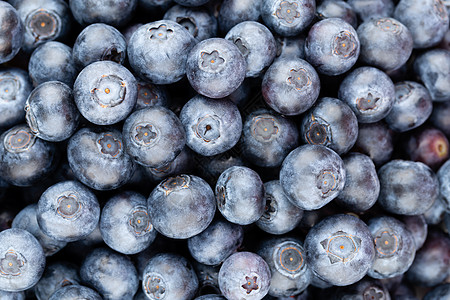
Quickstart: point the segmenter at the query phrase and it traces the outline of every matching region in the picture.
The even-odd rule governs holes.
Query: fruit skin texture
[[[4,63],[10,61],[18,53],[21,48],[23,44],[24,38],[24,30],[23,25],[15,8],[8,3],[3,0],[0,4],[0,19],[2,26],[0,33],[0,39],[2,46],[0,53],[0,63]]]

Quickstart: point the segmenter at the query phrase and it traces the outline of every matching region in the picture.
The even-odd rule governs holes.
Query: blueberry
[[[89,121],[97,125],[111,125],[123,120],[129,115],[135,105],[137,97],[137,83],[135,78],[129,70],[117,63],[109,61],[102,61],[92,63],[83,69],[78,75],[73,88],[75,102],[82,115]]]
[[[317,276],[323,280],[334,285],[343,286],[352,284],[363,278],[371,267],[375,257],[375,251],[371,233],[367,225],[359,219],[353,216],[337,214],[326,218],[314,226],[307,234],[304,244],[309,260],[310,265]]]
[[[303,210],[293,205],[284,192],[278,180],[274,180],[264,184],[265,196],[264,194],[265,204],[264,213],[256,223],[257,226],[262,230],[269,233],[278,235],[286,233],[294,229],[300,222],[303,216]]]
[[[67,300],[80,299],[97,300],[101,300],[102,298],[97,292],[92,289],[79,285],[70,285],[61,288],[51,295],[51,297],[47,299],[50,300]]]
[[[439,169],[437,172],[437,177],[439,181],[439,184],[440,194],[446,205],[450,212],[450,160],[447,160]]]
[[[429,119],[432,124],[437,128],[441,130],[446,136],[450,136],[450,101],[445,101],[447,102],[434,102],[433,105],[433,110],[431,115]]]
[[[359,129],[358,136],[357,140],[355,144],[354,150],[360,152],[369,156],[377,167],[389,161],[393,153],[394,146],[393,141],[393,132],[389,128],[384,122],[375,122],[377,123],[359,124]]]
[[[41,246],[36,238],[32,234],[25,230],[17,228],[12,228],[0,232],[0,290],[10,292],[16,292],[23,291],[32,287],[38,282],[43,273],[45,266],[45,256]]]
[[[0,171],[0,176],[6,181],[11,184],[19,186],[29,186],[43,179],[53,171],[56,161],[56,150],[55,145],[36,137],[27,125],[23,124],[14,127],[3,133],[0,137]]]
[[[194,46],[187,56],[186,67],[186,74],[189,82],[195,91],[202,95],[212,98],[222,98],[228,96],[240,86],[246,76],[247,63],[243,55],[236,44],[225,39],[219,38],[211,38],[202,41]]]
[[[328,18],[314,24],[309,31],[305,43],[305,48],[306,60],[317,69],[319,73],[331,76],[339,75],[348,71],[356,62],[360,53],[360,42],[355,29],[350,24],[339,18]]]
[[[397,69],[407,62],[412,52],[413,46],[413,41],[412,36],[407,27],[395,19],[383,17],[384,18],[373,18],[365,22],[358,27],[357,32],[361,44],[360,58],[363,62],[385,70],[393,70]]]
[[[49,81],[59,81],[64,83],[71,87],[72,87],[78,72],[78,68],[76,67],[74,59],[72,55],[72,48],[62,43],[54,41],[50,41],[44,43],[34,50],[30,57],[30,60],[28,66],[29,74],[35,87],[42,83]]]
[[[78,67],[83,68],[93,62],[106,60],[115,62],[121,64],[124,62],[126,54],[126,42],[124,37],[115,27],[100,23],[96,23],[88,26],[81,31],[76,40],[73,47],[73,58]]]
[[[132,17],[137,4],[139,0],[110,0],[106,3],[101,1],[93,0],[69,0],[70,8],[75,19],[79,23],[83,26],[86,26],[93,23],[104,23],[116,27],[120,27],[126,24]]]
[[[263,0],[260,7],[262,19],[267,26],[275,32],[283,36],[293,36],[298,34],[304,30],[313,20],[315,15],[316,5],[315,0],[294,0],[290,1],[280,0]]]
[[[287,156],[282,165],[280,172],[280,183],[289,199],[295,206],[305,210],[312,210],[320,208],[338,196],[344,187],[346,179],[346,174],[343,162],[339,155],[332,150],[324,146],[318,145],[304,145],[295,149]]]
[[[27,72],[18,68],[5,68],[0,71],[0,109],[2,113],[0,116],[0,128],[4,129],[9,128],[24,121],[25,113],[24,109],[25,103],[33,87]]]
[[[450,100],[450,85],[448,84],[450,80],[450,51],[442,49],[432,49],[419,56],[414,63],[414,71],[418,76],[430,93],[433,101],[446,101]]]
[[[284,117],[268,110],[258,110],[248,115],[244,124],[241,142],[242,152],[243,156],[250,162],[258,166],[265,167],[275,167],[280,166],[282,162],[289,152],[298,146],[298,130],[293,120]]]
[[[288,237],[277,237],[263,240],[257,253],[267,262],[270,268],[271,278],[270,288],[268,294],[274,297],[290,297],[299,294],[307,288],[313,276],[308,261],[306,253],[300,240]]]
[[[393,15],[395,5],[393,0],[372,0],[368,1],[362,0],[348,0],[348,4],[351,6],[358,16],[362,21],[366,21],[374,18],[385,17],[389,17]]]
[[[147,299],[155,300],[162,299],[172,299],[176,300],[187,299],[192,299],[197,291],[198,285],[198,279],[190,263],[183,257],[175,254],[162,253],[154,256],[148,261],[142,276],[142,287]]]
[[[223,216],[230,222],[242,225],[248,225],[258,220],[262,215],[264,211],[264,186],[257,172],[249,168],[241,166],[235,166],[227,169],[222,173],[217,181],[215,188],[215,192],[218,209]]]
[[[80,276],[83,282],[97,290],[104,300],[132,299],[139,287],[139,281],[137,272],[135,267],[128,257],[124,255],[116,253],[108,248],[97,248],[88,254],[85,259],[80,268]]]
[[[425,219],[424,215],[415,215],[413,216],[403,216],[402,215],[401,220],[408,230],[413,236],[416,250],[420,249],[422,247],[426,240],[428,233],[428,226]]]
[[[55,262],[57,263],[52,263],[47,266],[41,278],[38,283],[34,287],[34,291],[36,296],[38,300],[47,300],[58,290],[66,286],[78,285],[80,279],[78,273],[78,268],[76,265],[64,262]]]
[[[403,160],[392,160],[381,167],[378,171],[378,175],[381,188],[378,203],[386,210],[392,213],[404,215],[418,215],[423,213],[428,210],[437,198],[439,191],[439,183],[437,177],[429,167],[422,163]]]
[[[251,300],[258,300],[263,298],[268,292],[270,288],[271,273],[268,264],[257,254],[250,252],[238,252],[227,258],[222,265],[219,272],[219,286],[223,296],[230,300],[238,300],[242,299]]]
[[[200,154],[206,156],[211,156],[222,153],[232,148],[238,141],[241,135],[242,129],[242,122],[240,113],[236,105],[229,100],[225,99],[209,99],[201,95],[197,95],[186,103],[183,107],[180,113],[180,119],[184,127],[186,134],[186,143],[191,149]]]
[[[218,15],[218,20],[219,28],[222,33],[226,33],[234,26],[242,22],[247,21],[257,21],[260,16],[260,0],[225,0],[221,3]]]
[[[136,30],[130,39],[127,51],[129,62],[134,71],[141,77],[146,79],[155,84],[168,84],[177,82],[186,74],[186,62],[189,52],[197,41],[182,25],[170,20],[160,20],[143,25]]]
[[[445,299],[450,297],[450,283],[444,283],[435,287],[431,290],[426,293],[423,299],[426,300],[436,300]]]
[[[352,6],[348,3],[342,0],[324,0],[321,4],[317,6],[316,13],[320,19],[333,18],[340,18],[349,23],[352,27],[357,28],[357,16]]]
[[[184,147],[186,142],[186,134],[183,125],[176,115],[168,109],[160,106],[155,106],[139,110],[130,115],[126,120],[123,127],[123,137],[127,153],[138,163],[145,166],[156,168],[162,167],[174,160]]]
[[[128,182],[132,176],[134,171],[134,164],[130,156],[127,154],[123,144],[123,139],[120,131],[110,128],[97,127],[89,128],[86,127],[81,129],[71,137],[67,146],[67,157],[70,167],[76,178],[88,186],[97,190],[109,190],[118,188]]]
[[[207,3],[210,0],[173,0],[180,5],[191,7],[195,7],[200,6]]]
[[[337,294],[334,299],[338,300],[351,299],[376,300],[387,300],[391,299],[390,294],[387,288],[381,280],[376,280],[365,278],[349,286],[338,288],[337,292],[330,288],[332,294]],[[400,298],[404,300],[408,300],[406,299]],[[409,299],[410,300],[414,299]]]
[[[82,239],[86,237],[93,232],[99,221],[100,213],[100,208],[96,196],[87,188],[80,183],[75,181],[63,181],[49,187],[41,196],[37,205],[37,220],[42,231],[47,235],[60,241],[70,242]]]
[[[337,203],[352,211],[360,212],[369,210],[376,202],[380,192],[380,183],[376,172],[375,165],[369,157],[363,154],[357,153],[350,153],[343,158],[344,167],[346,172],[346,179],[344,187],[336,199]]]
[[[261,75],[265,68],[269,67],[275,57],[277,49],[275,40],[269,29],[260,23],[253,21],[244,21],[232,27],[225,37],[225,39],[229,40],[237,46],[244,57],[247,64],[246,77],[257,77]]]
[[[199,41],[217,36],[218,25],[217,20],[206,8],[202,7],[193,7],[195,8],[180,6],[182,5],[174,5],[169,9],[165,12],[163,19],[167,20],[171,20],[176,22],[187,29],[198,41]]]
[[[147,201],[147,205],[150,218],[155,229],[162,234],[168,237],[178,239],[186,239],[198,234],[207,228],[211,222],[214,216],[216,207],[214,199],[214,194],[210,186],[202,178],[192,175],[178,175],[166,179],[159,184],[151,193]]]
[[[381,70],[371,67],[361,67],[356,69],[346,76],[340,85],[338,94],[338,98],[347,103],[354,112],[360,123],[371,123],[379,121],[388,115],[395,101],[395,88],[391,79]]]
[[[197,166],[199,172],[202,178],[212,185],[210,186],[215,186],[217,180],[221,174],[223,172],[227,169],[234,166],[246,166],[242,157],[232,151],[228,152],[211,157],[207,157],[201,156],[197,157],[199,162]]]
[[[47,235],[43,232],[39,226],[37,219],[37,204],[30,204],[20,211],[15,217],[12,223],[12,228],[17,228],[25,230],[31,233],[39,242],[43,249],[45,256],[50,256],[54,254],[66,246],[67,243],[63,241],[59,241]]]
[[[161,85],[155,85],[146,81],[138,80],[137,85],[138,91],[136,104],[133,111],[144,108],[157,105],[166,107],[168,108],[170,103],[170,99],[165,86]]]
[[[22,292],[9,292],[0,290],[0,298],[4,300],[25,300],[25,294],[22,290]]]
[[[267,104],[278,113],[286,115],[298,115],[310,108],[319,96],[320,88],[320,82],[318,74],[312,66],[307,62],[299,58],[290,57],[277,59],[269,68],[265,74],[262,84],[262,94]]]
[[[100,224],[100,231],[105,242],[109,247],[118,252],[125,254],[135,254],[147,248],[152,243],[156,236],[156,232],[153,227],[151,220],[147,211],[146,198],[138,193],[129,191],[122,192],[112,197],[104,206],[101,213]]]
[[[301,135],[304,142],[315,145],[323,145],[328,147],[340,154],[345,153],[351,149],[355,143],[358,135],[358,121],[355,115],[348,105],[338,99],[325,97],[318,100],[314,105],[303,117],[301,128]]]
[[[208,265],[218,265],[224,261],[229,256],[235,252],[242,244],[244,232],[243,228],[239,225],[230,223],[223,220],[218,220],[213,222],[201,233],[188,239],[187,243],[189,251],[193,258],[199,262]]]
[[[24,30],[23,25],[18,14],[17,10],[10,4],[6,2],[0,2],[0,19],[2,26],[0,33],[0,39],[3,45],[0,54],[0,63],[4,63],[9,61],[14,58],[21,48],[23,44],[24,36]]]
[[[204,295],[196,298],[193,300],[225,300],[227,299],[220,295],[208,294],[210,295]]]
[[[80,116],[79,112],[74,102],[72,89],[63,82],[55,81],[47,81],[37,86],[30,94],[25,105],[26,117],[27,123],[34,134],[38,137],[44,140],[54,142],[62,141],[67,139],[76,131]]]
[[[437,45],[443,38],[449,26],[449,17],[445,7],[441,0],[400,0],[395,9],[394,14],[394,18],[398,20],[408,28],[412,35],[414,43],[414,48],[428,48]]]
[[[297,57],[305,60],[305,53],[304,46],[306,37],[302,34],[291,37],[285,37],[276,35],[274,36],[277,44],[277,48],[276,59],[282,58]]]
[[[447,208],[447,203],[443,200],[442,195],[439,195],[435,202],[433,204],[423,215],[427,224],[432,225],[437,225],[443,221]]]

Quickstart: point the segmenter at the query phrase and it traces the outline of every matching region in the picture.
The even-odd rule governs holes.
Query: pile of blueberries
[[[320,299],[343,300],[441,300],[450,299],[450,1],[444,0],[0,0],[0,282],[0,300],[25,299],[52,300],[257,300],[261,299],[298,300]]]

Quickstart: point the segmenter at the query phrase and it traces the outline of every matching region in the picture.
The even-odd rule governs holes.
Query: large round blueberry
[[[125,25],[130,20],[139,0],[109,0],[106,2],[95,0],[70,0],[69,2],[72,13],[76,21],[83,26],[86,26],[93,23],[105,23],[115,27],[119,27]]]

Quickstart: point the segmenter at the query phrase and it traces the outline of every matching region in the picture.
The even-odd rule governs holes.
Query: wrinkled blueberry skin
[[[356,0],[348,0],[348,4],[352,7],[355,12],[362,21],[366,21],[373,18],[382,17],[389,17],[393,15],[394,9],[394,1],[390,0],[376,0],[372,1]]]
[[[448,277],[450,270],[448,267],[450,260],[450,240],[448,236],[438,232],[431,232],[428,237],[424,245],[416,254],[416,258],[406,274],[408,281],[415,285],[431,287],[441,283]]]
[[[264,184],[265,196],[264,194],[265,204],[264,213],[256,223],[257,226],[262,230],[270,234],[279,235],[286,233],[294,229],[300,222],[303,216],[303,210],[293,205],[284,192],[278,179]]]
[[[407,139],[405,147],[407,154],[411,160],[423,162],[435,171],[444,163],[449,159],[449,141],[443,132],[433,127],[422,127],[416,131]]]
[[[42,83],[49,81],[59,81],[64,83],[71,87],[72,87],[79,70],[76,66],[72,54],[72,48],[62,43],[54,41],[49,41],[41,45],[36,49],[35,49],[31,55],[30,60],[28,65],[29,75],[35,87]]]
[[[165,12],[163,19],[167,20],[171,20],[179,24],[184,27],[199,41],[217,36],[218,25],[217,20],[206,8],[202,7],[193,8],[189,7],[185,7],[180,5],[174,5],[169,9]]]
[[[85,284],[92,287],[106,300],[132,299],[132,298],[137,291],[139,286],[139,281],[137,272],[135,267],[129,258],[125,255],[119,254],[108,248],[97,248],[88,254],[80,268],[80,277]]]
[[[83,68],[93,62],[106,60],[115,62],[121,64],[124,62],[126,54],[126,42],[124,36],[114,27],[101,23],[97,23],[88,26],[81,31],[76,40],[73,47],[73,59],[79,68]]]
[[[228,99],[210,99],[201,95],[197,95],[186,103],[183,107],[180,113],[180,120],[183,124],[186,135],[186,145],[193,150],[198,153],[205,156],[213,156],[224,152],[232,148],[239,140],[242,130],[242,121],[240,113],[236,105]]]
[[[355,29],[350,24],[339,18],[329,18],[320,21],[314,24],[309,31],[308,35],[305,42],[305,51],[306,59],[310,64],[316,68],[319,73],[331,76],[339,75],[348,71],[356,62],[360,53],[360,42]]]
[[[269,68],[265,74],[262,84],[262,94],[267,104],[278,113],[289,116],[301,114],[312,106],[319,96],[320,88],[320,80],[318,75],[314,68],[306,61],[295,57],[277,59]]]
[[[171,299],[175,300],[192,299],[197,291],[199,282],[197,277],[191,265],[184,257],[175,254],[164,253],[153,256],[148,262],[142,276],[142,288],[147,298],[152,300],[163,299]]]
[[[67,243],[63,241],[59,241],[46,235],[41,229],[37,221],[37,204],[32,204],[27,206],[18,213],[15,217],[12,223],[12,228],[17,228],[25,230],[31,233],[39,242],[43,249],[45,256],[50,256],[54,254],[64,247],[65,247]]]
[[[280,166],[282,162],[289,152],[298,146],[299,133],[296,125],[293,121],[273,112],[265,110],[258,110],[248,115],[244,124],[241,141],[242,153],[250,162],[258,166],[265,167],[275,167]]]
[[[186,62],[189,52],[198,41],[189,33],[189,31],[179,24],[170,20],[160,20],[143,25],[134,32],[129,41],[127,51],[129,62],[134,71],[142,78],[146,79],[155,84],[168,84],[177,82],[186,74]]]
[[[419,56],[414,63],[414,68],[415,72],[423,83],[430,93],[433,101],[446,101],[450,100],[450,51],[442,49],[432,49]]]
[[[186,134],[183,125],[179,119],[173,112],[166,108],[159,106],[155,106],[139,110],[130,115],[126,120],[123,127],[123,137],[125,144],[126,150],[135,162],[148,167],[159,168],[164,166],[175,159],[185,146],[186,142]]]
[[[436,287],[426,293],[423,299],[426,300],[437,300],[444,299],[450,297],[450,283],[444,283]]]
[[[162,85],[155,85],[146,81],[138,80],[137,85],[138,91],[137,96],[137,100],[135,106],[133,110],[134,111],[144,108],[157,105],[169,108],[170,100],[166,87]]]
[[[221,174],[217,181],[215,188],[215,192],[218,208],[221,214],[230,222],[241,225],[248,225],[258,220],[262,215],[264,211],[264,186],[257,172],[249,168],[241,166],[235,166],[227,169]]]
[[[69,31],[72,23],[72,20],[68,4],[62,0],[24,0],[22,1],[18,1],[15,5],[24,27],[24,42],[22,48],[25,52],[30,52],[38,46],[47,41],[57,40],[65,38]],[[47,25],[42,28],[41,24],[43,22]]]
[[[6,2],[2,1],[0,4],[0,21],[2,25],[0,32],[0,39],[2,46],[0,53],[0,63],[4,63],[9,61],[14,58],[21,48],[23,44],[24,36],[24,30],[23,25],[17,12],[15,8],[10,4]]]
[[[337,153],[342,154],[348,152],[354,145],[358,136],[358,121],[355,115],[348,105],[338,99],[326,97],[318,100],[314,105],[303,117],[301,127],[301,137],[305,143],[316,145],[323,145],[329,147]]]
[[[75,181],[63,181],[49,187],[41,196],[38,202],[37,211],[37,220],[42,231],[47,235],[60,241],[71,242],[84,238],[94,231],[98,223],[100,215],[100,208],[96,196],[86,187],[80,183]]]
[[[265,26],[255,21],[244,21],[231,28],[226,35],[225,39],[229,40],[237,46],[245,58],[247,64],[246,77],[258,77],[263,73],[264,69],[270,66],[276,55],[277,48],[275,40],[269,29]]]
[[[159,168],[146,167],[142,167],[146,176],[153,182],[158,183],[167,177],[179,174],[187,174],[191,173],[194,167],[194,158],[193,153],[188,147],[184,147],[180,153],[174,160],[163,166]]]
[[[342,0],[324,0],[321,4],[317,6],[316,13],[320,19],[334,18],[338,18],[342,19],[351,25],[352,27],[357,28],[357,16],[354,10],[351,5],[346,2]]]
[[[381,167],[378,171],[378,175],[381,188],[378,203],[386,210],[394,214],[407,215],[418,215],[422,214],[430,208],[436,199],[439,193],[439,185],[438,178],[430,168],[421,162],[415,162],[403,160],[392,160]]]
[[[0,128],[4,129],[9,128],[24,121],[25,113],[24,109],[25,103],[32,89],[33,88],[28,74],[26,71],[16,68],[6,68],[1,70],[0,71],[0,111],[2,112],[0,115]]]
[[[371,67],[361,67],[356,69],[346,76],[339,87],[338,98],[348,104],[355,114],[360,123],[373,123],[382,119],[388,115],[395,101],[395,88],[391,79],[381,70]]]
[[[385,119],[390,128],[398,132],[404,132],[415,128],[423,124],[428,119],[432,112],[433,108],[432,100],[429,92],[424,86],[416,82],[410,81],[404,81],[395,83],[395,101],[390,112]]]
[[[280,172],[280,183],[289,199],[295,206],[305,210],[312,210],[320,208],[338,196],[340,192],[344,187],[346,176],[343,161],[337,153],[327,147],[319,145],[304,145],[295,149],[287,156],[282,165]]]
[[[56,262],[48,265],[47,266],[41,278],[37,284],[33,288],[36,296],[38,300],[46,300],[50,298],[56,291],[66,286],[71,285],[77,285],[80,281],[78,273],[78,266],[64,262]]]
[[[41,84],[32,91],[27,100],[25,107],[27,124],[36,136],[44,140],[52,142],[58,142],[68,139],[76,130],[79,122],[80,114],[74,102],[71,88],[64,83],[57,81],[49,81]]]
[[[285,36],[293,36],[298,34],[304,30],[313,20],[315,15],[316,5],[315,0],[295,0],[291,1],[277,0],[262,0],[260,9],[262,18],[265,24],[276,33]]]
[[[414,43],[414,48],[418,49],[427,48],[437,45],[443,38],[449,26],[449,17],[445,7],[441,1],[429,0],[401,0],[396,6],[394,13],[394,17],[408,28],[412,35]]]
[[[184,239],[189,238],[200,233],[208,227],[214,216],[216,208],[214,193],[209,185],[202,178],[192,175],[177,175],[179,176],[170,177],[161,182],[151,193],[147,201],[148,212],[153,225],[156,230],[165,236],[176,239]]]
[[[426,240],[428,233],[428,225],[424,216],[425,215],[417,215],[413,216],[402,216],[400,220],[401,220],[408,230],[413,236],[416,250],[420,249],[422,247]]]
[[[86,0],[69,0],[70,8],[75,19],[79,23],[83,26],[86,26],[93,23],[104,23],[116,27],[120,27],[126,24],[131,18],[138,2],[138,0]]]
[[[228,222],[224,220],[218,220],[213,222],[201,233],[188,239],[187,243],[190,253],[194,259],[203,264],[216,266],[221,263],[232,254],[235,253],[242,243],[244,235],[244,231],[242,226]]]
[[[261,0],[225,0],[221,4],[218,16],[218,20],[219,28],[222,33],[228,32],[231,28],[240,23],[246,21],[257,21],[260,16],[260,8]]]
[[[305,250],[301,241],[295,238],[287,237],[275,237],[264,239],[258,249],[257,253],[266,261],[270,268],[271,276],[269,295],[275,297],[290,297],[299,294],[307,288],[311,281],[313,275],[309,265]]]
[[[367,156],[363,154],[353,152],[343,157],[343,161],[346,172],[346,179],[344,187],[336,199],[337,203],[354,212],[362,212],[371,208],[376,202],[380,192],[380,184],[373,161]]]
[[[357,32],[360,42],[360,59],[366,63],[384,70],[393,70],[397,69],[407,62],[413,50],[413,41],[412,36],[407,27],[398,21],[392,18],[373,18],[359,25]]]
[[[84,127],[77,132],[70,138],[67,148],[67,156],[70,167],[77,178],[86,185],[97,190],[109,190],[118,188],[128,182],[132,177],[134,170],[134,164],[130,156],[127,154],[123,144],[123,139],[121,133],[117,130],[113,129],[109,130],[102,127],[88,128]]]
[[[271,273],[268,265],[261,256],[251,252],[238,252],[227,258],[222,265],[219,272],[219,286],[222,293],[227,299],[234,300],[244,299],[249,300],[260,300],[267,294],[270,288]]]
[[[25,230],[17,228],[11,228],[0,232],[0,258],[1,262],[0,285],[0,290],[10,292],[16,292],[23,291],[30,288],[36,284],[41,277],[45,267],[45,256],[42,248],[38,241],[32,234]]]
[[[358,136],[357,140],[355,144],[354,151],[360,152],[369,156],[377,167],[380,166],[389,161],[392,155],[394,146],[393,143],[393,132],[389,128],[386,123],[382,122],[375,122],[377,123],[359,124],[359,129]]]
[[[0,289],[0,298],[6,300],[25,300],[25,294],[22,290],[22,292],[13,292],[1,291]]]
[[[403,223],[392,217],[381,216],[373,218],[368,221],[368,225],[373,237],[376,252],[375,259],[372,266],[368,272],[369,276],[376,279],[391,278],[404,274],[409,268],[413,262],[416,250],[414,239],[412,235]]]
[[[119,64],[111,61],[99,61],[91,64],[84,68],[77,76],[73,89],[75,102],[81,114],[89,121],[97,125],[109,125],[117,123],[125,119],[130,113],[136,104],[137,94],[137,83],[135,78],[131,72],[126,68]]]
[[[359,219],[353,216],[338,214],[326,218],[313,227],[307,234],[304,244],[309,260],[310,265],[316,275],[321,279],[334,285],[343,286],[355,283],[364,277],[372,265],[375,257],[375,251],[371,233],[367,225]]]
[[[100,231],[105,242],[109,247],[118,252],[129,255],[138,253],[147,248],[152,243],[156,236],[156,232],[154,229],[147,211],[147,207],[146,198],[140,194],[135,192],[123,192],[116,195],[109,200],[102,209],[100,221]]]
[[[216,99],[228,96],[236,90],[240,86],[244,79],[246,74],[247,64],[245,59],[237,46],[233,42],[220,38],[210,38],[203,41],[194,46],[187,56],[186,67],[186,74],[190,84],[195,91],[204,96]]]
[[[13,185],[20,186],[29,186],[47,177],[53,170],[55,166],[57,158],[55,145],[46,141],[40,139],[35,136],[27,125],[23,124],[14,127],[3,133],[0,137],[0,175],[4,180]]]
[[[90,288],[74,284],[76,285],[71,285],[63,287],[59,289],[48,298],[48,300],[66,300],[79,299],[98,300],[102,300],[102,298],[97,292]]]

